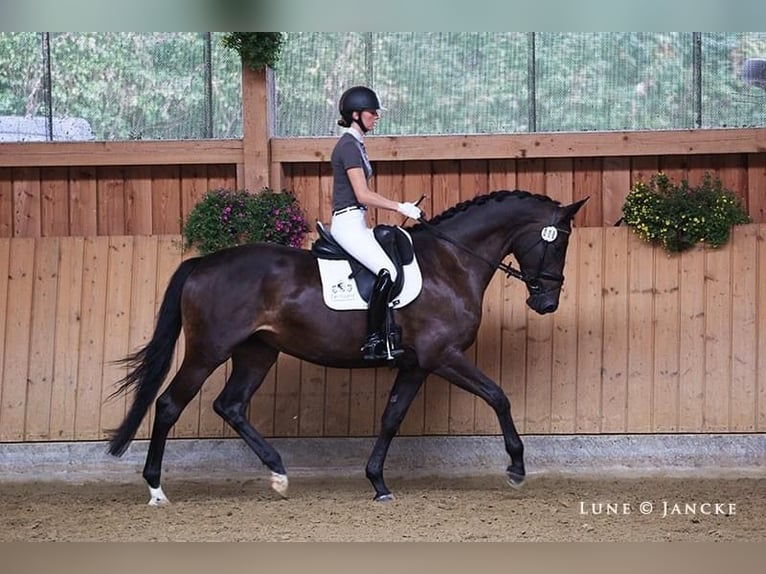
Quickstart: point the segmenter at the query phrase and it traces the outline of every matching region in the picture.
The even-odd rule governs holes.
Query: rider
[[[341,118],[337,123],[346,130],[337,141],[331,156],[333,176],[333,212],[331,224],[331,233],[334,239],[353,257],[378,276],[369,303],[367,318],[368,334],[362,346],[363,358],[371,360],[390,358],[402,353],[401,349],[387,349],[386,317],[392,288],[397,277],[396,268],[375,238],[372,230],[367,224],[365,213],[368,207],[380,208],[398,212],[405,216],[417,220],[423,213],[414,203],[392,201],[370,189],[370,182],[373,172],[364,145],[364,135],[373,130],[383,109],[376,93],[368,87],[356,86],[345,91],[338,102]]]

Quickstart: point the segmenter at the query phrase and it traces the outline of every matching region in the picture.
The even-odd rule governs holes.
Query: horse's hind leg
[[[232,372],[222,391],[214,402],[214,409],[242,438],[258,457],[272,472],[271,483],[272,488],[283,497],[286,497],[288,485],[287,475],[280,455],[258,432],[248,420],[247,407],[252,396],[260,386],[269,370],[276,360],[279,352],[255,339],[252,339],[237,347],[232,355]]]
[[[428,373],[418,368],[405,370],[400,370],[391,389],[386,407],[382,416],[381,429],[366,466],[366,475],[375,490],[375,501],[387,501],[392,500],[393,496],[385,484],[383,477],[383,468],[388,449],[404,418],[408,409],[425,379]]]
[[[156,400],[155,417],[143,475],[148,484],[150,491],[150,498],[149,505],[155,506],[166,504],[168,500],[160,486],[161,470],[162,461],[169,431],[177,421],[184,409],[198,392],[205,381],[220,362],[215,364],[203,362],[191,352],[184,359],[180,368],[165,391]]]

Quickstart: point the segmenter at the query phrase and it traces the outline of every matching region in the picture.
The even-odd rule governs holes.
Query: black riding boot
[[[369,360],[391,359],[403,353],[397,345],[398,337],[391,337],[388,315],[389,311],[388,306],[393,283],[388,270],[382,270],[378,276],[370,298],[367,317],[368,323],[368,335],[362,347],[364,359]]]

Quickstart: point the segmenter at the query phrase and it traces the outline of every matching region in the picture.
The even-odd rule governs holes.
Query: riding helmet
[[[364,86],[355,86],[345,91],[342,95],[339,102],[339,110],[342,116],[349,114],[354,111],[359,111],[367,109],[374,110],[382,109],[378,96],[373,90]]]
[[[346,90],[342,95],[339,101],[339,109],[342,119],[338,121],[338,125],[345,127],[349,127],[353,121],[352,114],[355,111],[361,112],[363,110],[380,110],[384,109],[381,105],[377,94],[371,89],[364,86],[356,86]],[[363,131],[365,131],[362,125]]]

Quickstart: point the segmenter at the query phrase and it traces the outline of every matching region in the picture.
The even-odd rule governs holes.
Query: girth
[[[355,280],[360,295],[364,301],[368,302],[377,276],[349,254],[332,236],[322,223],[317,220],[316,227],[319,236],[312,244],[311,251],[317,258],[335,260],[347,260],[351,268],[349,279]],[[407,236],[399,227],[391,225],[376,225],[373,230],[375,238],[394,264],[397,272],[397,278],[392,289],[392,298],[401,292],[404,277],[403,266],[413,262],[414,254],[413,247]]]

